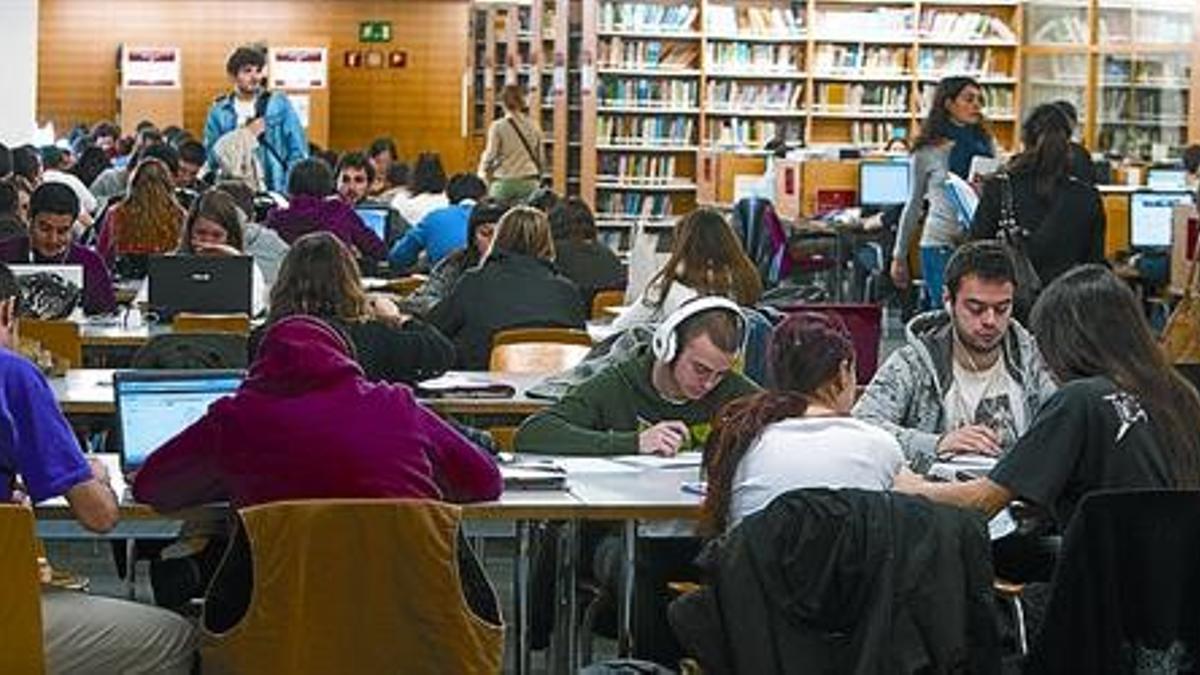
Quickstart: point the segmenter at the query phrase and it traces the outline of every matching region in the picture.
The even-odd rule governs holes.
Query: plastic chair
[[[572,368],[584,359],[591,349],[593,341],[586,331],[560,328],[523,328],[500,331],[494,335],[489,368],[492,372],[517,373],[558,373]]]
[[[3,647],[0,651],[0,672],[39,675],[45,672],[39,577],[37,560],[38,548],[34,534],[33,512],[27,508],[15,505],[0,505],[0,572],[0,632],[3,636]]]
[[[780,307],[781,311],[789,313],[804,312],[828,313],[839,317],[845,324],[851,335],[855,350],[857,384],[864,385],[870,383],[878,367],[880,342],[882,334],[882,309],[880,305],[868,304],[844,303],[846,304],[799,304]]]
[[[17,333],[20,339],[34,341],[40,344],[43,349],[51,353],[56,360],[64,361],[68,368],[82,367],[83,362],[80,326],[75,322],[63,320],[41,320],[21,317],[18,321]]]
[[[625,290],[600,290],[595,293],[593,297],[590,312],[591,318],[595,320],[608,318],[610,316],[606,310],[609,307],[618,307],[624,304],[625,296]]]
[[[248,335],[250,330],[250,318],[245,314],[203,314],[180,312],[173,317],[172,324],[172,330],[176,333],[230,333],[244,335]]]
[[[203,660],[205,673],[271,673],[291,675],[338,673],[500,673],[503,655],[503,628],[494,591],[475,557],[459,533],[461,508],[427,500],[315,500],[282,502],[241,509],[241,526],[214,580],[205,603]]]

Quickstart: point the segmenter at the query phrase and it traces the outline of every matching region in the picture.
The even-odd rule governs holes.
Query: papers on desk
[[[500,472],[504,482],[504,490],[567,490],[567,472],[562,466],[552,460],[519,459],[509,464],[501,464]]]
[[[419,396],[430,398],[510,398],[516,395],[516,389],[511,385],[491,379],[482,374],[448,373],[440,377],[427,380],[417,383],[416,389]]]
[[[959,454],[946,457],[934,463],[929,470],[927,475],[932,478],[948,482],[964,481],[985,476],[989,473],[998,461],[996,457],[977,454]]]
[[[702,462],[702,455],[698,452],[686,452],[670,457],[654,455],[634,455],[614,457],[612,461],[641,468],[658,469],[674,469],[699,467]]]

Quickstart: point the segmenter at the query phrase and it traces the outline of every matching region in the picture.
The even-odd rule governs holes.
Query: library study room
[[[0,0],[0,353],[0,675],[952,675],[1200,673],[1200,1],[1196,0]]]

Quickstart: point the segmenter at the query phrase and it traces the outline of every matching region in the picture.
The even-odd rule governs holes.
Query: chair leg
[[[1023,606],[1019,595],[1014,595],[1009,598],[1012,604],[1014,618],[1016,625],[1019,653],[1024,656],[1028,654],[1028,647],[1027,630],[1025,622]]]

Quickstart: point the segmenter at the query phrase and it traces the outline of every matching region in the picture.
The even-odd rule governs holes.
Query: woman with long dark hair
[[[946,184],[951,174],[968,180],[972,160],[978,156],[992,157],[994,152],[991,136],[983,124],[983,95],[981,86],[972,77],[945,77],[937,86],[932,104],[913,147],[911,163],[910,195],[903,210],[893,252],[891,275],[898,287],[907,287],[910,279],[907,258],[910,241],[916,232],[922,213],[926,213],[920,241],[921,270],[925,285],[924,307],[933,308],[941,303],[943,269],[954,249],[966,239],[964,228],[959,222],[957,208],[947,193]]]
[[[1084,265],[1063,274],[1046,288],[1034,309],[1031,324],[1048,366],[1062,387],[1044,404],[1028,431],[986,477],[955,484],[930,484],[904,471],[895,479],[898,490],[994,514],[1016,497],[1049,509],[1060,528],[1065,528],[1082,497],[1100,489],[1170,488],[1200,489],[1200,394],[1169,365],[1131,290],[1109,270],[1099,265]]]
[[[726,297],[745,307],[757,303],[763,292],[761,278],[753,263],[746,255],[737,236],[724,217],[716,210],[700,208],[686,215],[676,224],[670,257],[650,281],[637,300],[613,324],[619,331],[640,325],[656,325],[694,297],[714,295]]]
[[[905,460],[895,437],[872,425],[849,416],[855,397],[855,356],[849,332],[840,320],[827,314],[801,313],[790,316],[772,332],[769,350],[769,374],[774,388],[730,402],[718,413],[706,446],[708,488],[702,512],[701,531],[713,537],[737,525],[744,517],[766,507],[776,496],[793,489],[808,487],[887,489]]]
[[[1005,171],[986,180],[971,230],[971,239],[986,239],[997,237],[1006,190],[1010,191],[1014,216],[1019,227],[1026,232],[1025,250],[1042,283],[1046,285],[1075,265],[1103,261],[1104,249],[1105,214],[1098,190],[1071,174],[1071,146],[1072,122],[1059,105],[1043,104],[1033,109],[1022,126],[1023,151],[1010,161]]]

